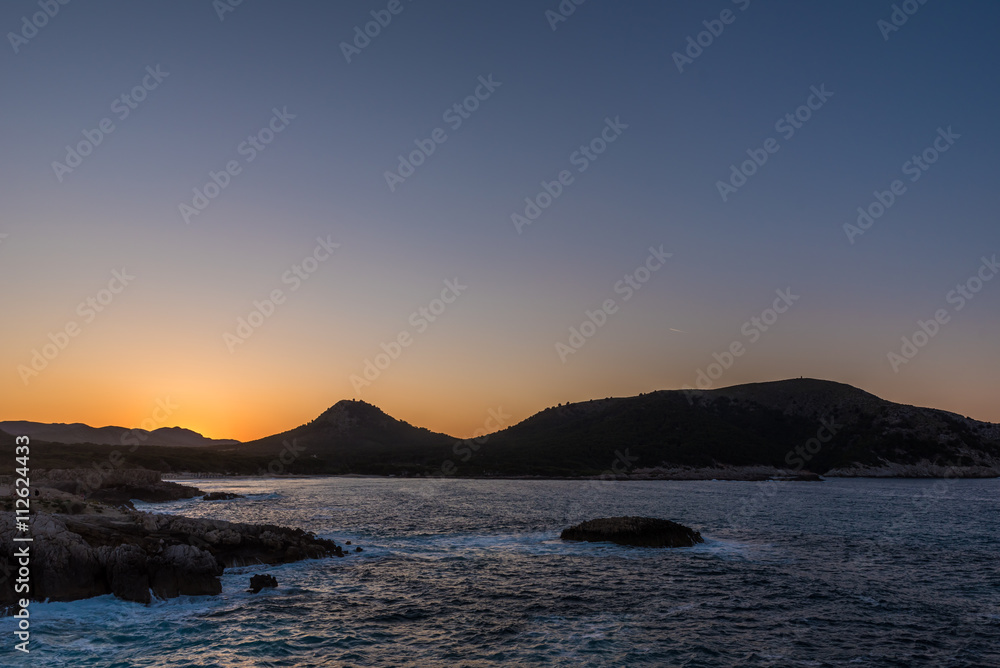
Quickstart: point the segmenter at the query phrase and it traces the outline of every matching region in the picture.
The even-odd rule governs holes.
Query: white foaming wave
[[[277,491],[270,491],[266,492],[254,492],[244,495],[246,500],[276,500],[285,498],[285,495]],[[234,499],[237,502],[245,500],[243,499]]]
[[[704,542],[696,545],[690,549],[694,552],[701,554],[706,554],[729,560],[744,560],[749,559],[755,550],[755,546],[734,540],[720,539],[703,536]]]

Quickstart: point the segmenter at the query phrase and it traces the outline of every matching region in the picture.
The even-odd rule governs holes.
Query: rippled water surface
[[[3,664],[61,667],[106,666],[494,666],[499,665],[594,666],[999,666],[1000,657],[1000,481],[833,480],[821,483],[516,481],[327,478],[302,480],[198,481],[201,489],[243,492],[249,498],[215,502],[195,500],[143,507],[151,511],[302,527],[341,542],[349,539],[365,551],[345,558],[226,570],[221,597],[183,597],[146,606],[103,597],[80,602],[32,604],[32,654],[14,657],[8,618]],[[694,548],[670,550],[559,542],[560,529],[588,518],[627,514],[666,517],[701,530],[707,542]],[[245,592],[251,573],[273,573],[280,586],[254,595]]]

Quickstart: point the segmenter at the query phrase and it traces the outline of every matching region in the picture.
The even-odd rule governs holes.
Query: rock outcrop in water
[[[560,538],[564,540],[598,542],[612,542],[617,544],[646,547],[689,547],[704,541],[699,532],[672,521],[654,518],[626,516],[627,517],[601,518],[587,521],[562,531]]]
[[[225,567],[255,564],[274,564],[331,556],[344,557],[343,549],[333,541],[322,539],[300,529],[143,513],[129,510],[119,511],[109,508],[102,514],[63,515],[41,512],[31,515],[31,600],[68,601],[112,593],[125,600],[148,603],[152,594],[160,598],[169,598],[181,595],[207,595],[221,593],[220,577]],[[3,513],[0,517],[0,571],[16,574],[15,547],[26,543],[14,543],[15,527],[13,513]],[[10,605],[24,593],[15,595],[12,577],[0,587],[0,606]]]
[[[256,574],[250,577],[250,588],[248,591],[251,593],[259,593],[264,588],[276,588],[278,584],[276,579],[274,576],[266,574]]]
[[[202,499],[206,501],[231,500],[241,498],[245,498],[244,496],[236,493],[224,492],[211,492],[203,496]]]

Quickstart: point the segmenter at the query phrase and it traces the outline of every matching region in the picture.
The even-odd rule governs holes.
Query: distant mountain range
[[[65,424],[59,423],[52,424],[24,421],[1,421],[0,430],[8,434],[27,435],[33,440],[39,440],[53,443],[114,445],[119,446],[145,445],[167,447],[201,447],[213,445],[223,445],[240,443],[230,439],[211,439],[191,430],[178,427],[165,427],[151,431],[113,426],[96,428],[80,423]]]
[[[502,475],[592,475],[647,472],[665,468],[766,466],[797,471],[860,473],[882,469],[886,475],[932,473],[951,467],[976,467],[1000,470],[1000,425],[978,421],[947,412],[892,403],[848,385],[811,378],[734,386],[717,390],[659,391],[628,398],[610,398],[550,407],[515,425],[475,441],[463,441],[397,420],[363,401],[342,401],[309,423],[284,433],[235,446],[220,446],[219,451],[259,456],[281,452],[294,442],[296,459],[288,468],[332,473]]]
[[[364,401],[342,400],[310,422],[289,431],[246,443],[213,441],[183,429],[151,431],[149,443],[176,447],[139,448],[127,456],[128,465],[167,471],[208,471],[238,473],[277,473],[489,476],[493,475],[670,477],[679,469],[726,469],[756,467],[837,475],[920,476],[1000,476],[1000,426],[940,410],[895,404],[848,385],[823,380],[799,379],[736,386],[714,390],[675,390],[567,404],[543,410],[517,424],[474,441],[459,439],[402,422]],[[26,433],[40,440],[68,439],[93,442],[99,431],[103,442],[120,446],[121,428],[93,429],[84,425],[46,425],[6,422],[0,425],[5,432]],[[52,466],[67,458],[77,463],[105,455],[99,446],[54,446],[44,451]],[[98,448],[91,454],[80,448]]]

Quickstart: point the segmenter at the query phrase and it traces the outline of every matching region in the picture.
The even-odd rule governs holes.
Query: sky
[[[296,427],[343,399],[362,399],[407,422],[460,437],[472,435],[498,411],[508,425],[559,403],[686,387],[706,388],[803,376],[848,383],[888,399],[1000,422],[1000,304],[997,158],[999,154],[996,2],[632,2],[295,2],[67,2],[17,0],[0,4],[2,107],[0,174],[0,307],[4,315],[0,367],[0,419],[130,426],[185,426],[213,437],[249,440]]]

